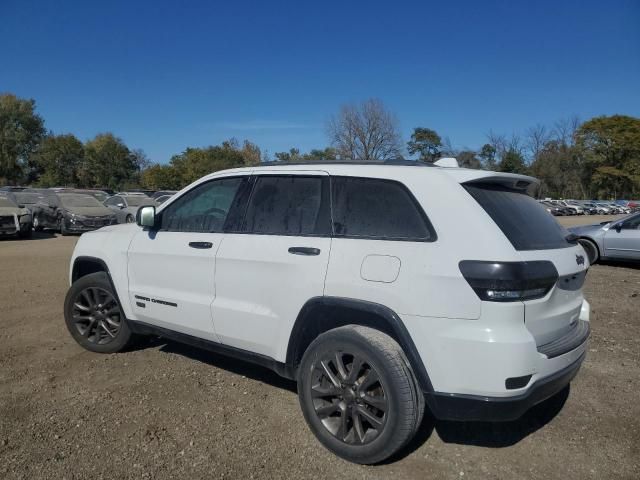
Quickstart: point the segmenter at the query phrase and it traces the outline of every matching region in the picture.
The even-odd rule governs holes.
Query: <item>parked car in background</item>
[[[561,200],[552,200],[551,202],[556,205],[558,205],[558,206],[569,210],[571,214],[579,215],[583,215],[585,212],[582,206],[569,204],[568,202]]]
[[[38,192],[27,189],[20,191],[11,193],[17,204],[22,206],[27,209],[32,213],[34,207],[41,199],[43,194]]]
[[[155,200],[158,205],[160,205],[172,197],[174,195],[162,195],[157,197],[156,196]]]
[[[21,238],[26,238],[31,236],[32,232],[32,217],[30,211],[17,203],[11,192],[5,191],[0,192],[0,237],[11,235],[17,236]]]
[[[640,260],[640,213],[636,213],[612,222],[569,228],[568,230],[578,237],[578,241],[583,247],[587,253],[591,265],[601,259],[610,260]]]
[[[1,188],[0,186],[0,191],[9,192],[14,192],[21,191],[27,188],[28,187],[18,186],[2,186]]]
[[[161,191],[157,191],[151,195],[150,194],[151,198],[156,199],[163,196],[171,196],[178,192],[177,191],[171,190],[159,190]]]
[[[120,193],[104,201],[104,205],[110,209],[116,216],[118,223],[132,223],[135,221],[137,210],[142,206],[158,206],[159,204],[145,194],[141,193]]]
[[[44,194],[39,202],[33,209],[33,226],[35,230],[52,229],[59,232],[63,235],[86,232],[117,223],[117,219],[113,212],[100,203],[95,197],[86,194],[62,192],[58,193],[52,191]]]
[[[567,215],[565,209],[561,208],[558,206],[548,201],[540,200],[539,201],[539,202],[548,212],[554,216],[562,216]]]

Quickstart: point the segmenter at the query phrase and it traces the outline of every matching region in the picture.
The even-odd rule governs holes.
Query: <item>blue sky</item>
[[[595,115],[619,113],[640,116],[640,1],[620,1],[452,2],[304,1],[130,1],[1,0],[0,5],[0,90],[35,99],[48,128],[57,133],[73,133],[83,140],[108,130],[123,138],[131,148],[143,148],[153,161],[164,162],[187,147],[216,144],[229,137],[252,140],[271,153],[297,147],[304,151],[327,146],[325,122],[342,104],[377,97],[396,113],[406,140],[415,125],[433,128],[457,147],[481,147],[489,130],[509,134],[539,123],[548,124],[575,114],[584,120]]]

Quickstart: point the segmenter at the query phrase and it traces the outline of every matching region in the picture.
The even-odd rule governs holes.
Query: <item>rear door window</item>
[[[384,179],[349,177],[331,177],[332,193],[333,234],[338,237],[419,241],[435,241],[436,237],[432,227],[418,203],[405,186],[399,182]]]
[[[273,175],[266,175],[258,177],[248,205],[245,222],[245,230],[249,233],[280,235],[330,235],[330,224],[328,190],[328,177],[292,175],[287,176]]]
[[[566,248],[572,246],[566,239],[568,233],[546,210],[543,206],[525,192],[494,184],[471,183],[462,185],[467,191],[482,207],[499,227],[516,250],[537,250]]]

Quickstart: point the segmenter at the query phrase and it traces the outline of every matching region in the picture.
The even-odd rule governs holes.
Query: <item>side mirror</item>
[[[155,206],[143,206],[138,209],[136,216],[136,222],[140,227],[154,228],[156,221]]]
[[[622,229],[622,225],[623,224],[619,223],[615,225],[614,228],[618,234],[619,233],[620,233]]]
[[[122,203],[118,203],[117,206],[118,208],[123,209],[125,208],[125,205]]]

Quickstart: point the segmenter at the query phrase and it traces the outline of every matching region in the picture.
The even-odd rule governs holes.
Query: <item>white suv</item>
[[[537,181],[525,176],[456,168],[375,164],[324,163],[300,165],[276,165],[223,171],[208,175],[182,190],[160,207],[142,207],[137,214],[137,223],[112,226],[81,235],[72,257],[65,313],[67,327],[79,344],[93,352],[115,352],[127,347],[135,334],[159,335],[267,366],[285,377],[297,380],[301,408],[312,431],[325,446],[343,458],[360,463],[379,463],[409,442],[421,423],[425,403],[436,418],[454,420],[510,420],[564,388],[577,372],[584,358],[589,330],[589,305],[583,298],[582,287],[588,267],[584,251],[528,193]]]

